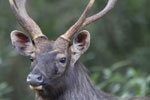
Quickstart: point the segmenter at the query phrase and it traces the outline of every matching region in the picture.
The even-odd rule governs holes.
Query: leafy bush
[[[8,84],[4,82],[2,83],[0,83],[0,100],[9,100],[11,99],[7,98],[7,95],[12,92],[12,88],[8,86]]]
[[[150,96],[150,75],[149,75],[145,73],[140,73],[142,72],[138,69],[131,66],[129,66],[129,62],[128,61],[124,61],[116,63],[114,65],[109,68],[101,67],[101,69],[99,69],[99,71],[95,73],[94,69],[94,74],[91,74],[91,77],[94,82],[95,83],[96,83],[99,88],[103,90],[111,93],[116,95],[120,97],[125,97],[142,96]],[[100,70],[101,73],[99,73]]]

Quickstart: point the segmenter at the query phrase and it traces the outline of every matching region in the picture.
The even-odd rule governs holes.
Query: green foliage
[[[0,100],[11,100],[7,97],[8,95],[8,94],[12,92],[12,88],[8,86],[8,84],[4,82],[2,83],[0,83]]]
[[[96,72],[96,74],[93,70],[94,74],[90,75],[95,84],[96,83],[99,88],[105,91],[107,91],[113,94],[115,94],[120,97],[126,97],[141,96],[149,96],[150,90],[150,75],[142,73],[139,69],[135,68],[134,68],[131,66],[128,65],[131,64],[127,61],[121,61],[116,63],[110,67],[108,68],[103,67],[100,71]],[[101,76],[100,74],[99,72],[101,72]]]

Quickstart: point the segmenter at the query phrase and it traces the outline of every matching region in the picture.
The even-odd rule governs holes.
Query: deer
[[[10,6],[17,19],[19,23],[23,28],[27,32],[31,34],[31,38],[22,32],[17,30],[11,31],[11,38],[12,44],[15,48],[20,54],[25,56],[29,56],[31,61],[31,67],[30,65],[31,71],[27,77],[27,83],[31,89],[35,91],[35,100],[119,100],[119,98],[109,94],[97,89],[97,88],[92,82],[88,75],[86,67],[78,61],[80,57],[89,47],[90,43],[90,33],[86,30],[80,31],[82,28],[101,18],[109,12],[113,8],[117,1],[118,0],[109,0],[103,10],[89,17],[88,18],[88,14],[91,9],[93,5],[95,0],[90,0],[87,6],[75,24],[72,25],[65,33],[61,35],[55,40],[49,40],[47,36],[43,34],[40,28],[37,24],[28,14],[26,10],[26,0],[9,0]],[[142,97],[140,98],[135,97],[131,98],[125,98],[121,100],[150,100],[150,98]],[[74,38],[71,44],[71,39],[74,35]]]

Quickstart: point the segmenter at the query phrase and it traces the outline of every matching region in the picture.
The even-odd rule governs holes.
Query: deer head
[[[78,31],[82,29],[85,26],[93,22],[102,17],[109,11],[113,8],[117,0],[109,0],[105,8],[101,11],[94,15],[90,17],[87,17],[89,12],[92,7],[94,0],[90,0],[86,8],[77,22],[73,25],[63,34],[54,41],[50,41],[42,32],[39,27],[31,17],[29,17],[25,8],[26,0],[9,0],[10,5],[19,23],[32,37],[32,39],[26,35],[22,32],[16,30],[11,32],[11,38],[13,46],[14,46],[19,53],[25,56],[30,56],[31,58],[31,71],[27,78],[27,82],[32,90],[42,91],[48,88],[44,88],[50,86],[48,87],[62,88],[57,84],[63,84],[62,81],[57,81],[64,77],[64,75],[68,68],[74,68],[74,64],[78,61],[79,57],[87,50],[90,44],[90,34],[88,31],[84,30],[78,33]],[[72,45],[70,39],[73,35],[74,35],[76,36],[74,37]]]

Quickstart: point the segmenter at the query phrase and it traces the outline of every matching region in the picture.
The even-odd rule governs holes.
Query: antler
[[[67,40],[69,40],[78,30],[91,23],[97,20],[98,19],[100,19],[102,17],[111,10],[114,6],[117,0],[109,0],[106,6],[103,10],[96,14],[90,17],[86,18],[88,14],[88,13],[92,7],[95,0],[90,0],[90,1],[83,13],[79,19],[74,25],[69,28],[69,30],[66,30],[68,31],[61,36],[62,37]]]
[[[92,7],[95,0],[90,0],[89,3],[86,8],[77,22],[67,30],[67,32],[60,37],[62,37],[67,40],[69,40],[69,38],[73,36],[75,32],[76,33],[78,31],[84,22],[88,14],[88,13]]]
[[[96,14],[90,17],[86,18],[86,19],[82,26],[83,27],[101,18],[106,14],[108,13],[106,12],[108,12],[113,8],[117,1],[118,0],[109,0],[106,6],[103,10]]]
[[[26,0],[9,0],[9,1],[11,8],[13,11],[19,23],[26,31],[30,33],[33,38],[34,39],[40,36],[44,36],[44,34],[42,33],[40,28],[39,27],[32,18],[31,19],[27,13],[25,5],[26,5]]]

